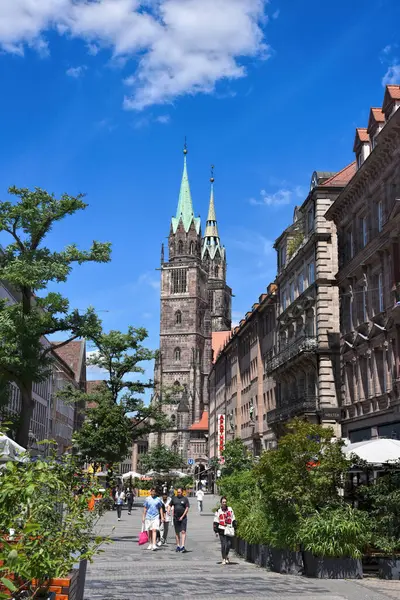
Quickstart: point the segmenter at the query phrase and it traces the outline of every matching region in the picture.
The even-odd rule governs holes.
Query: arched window
[[[183,242],[181,239],[178,243],[178,254],[183,254],[183,246],[184,248]]]
[[[190,254],[195,254],[195,245],[193,241],[190,244]]]
[[[181,359],[181,352],[180,348],[175,348],[174,353],[174,357],[176,361],[180,361]]]
[[[180,310],[177,310],[175,314],[175,318],[176,324],[181,324],[182,322],[182,314]]]
[[[215,266],[215,277],[217,278],[219,275],[219,267],[217,266]]]
[[[177,415],[173,414],[171,416],[171,422],[172,426],[175,426],[176,422],[176,416]]]

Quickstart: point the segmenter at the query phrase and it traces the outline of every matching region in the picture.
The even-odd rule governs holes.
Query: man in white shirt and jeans
[[[205,495],[202,489],[198,489],[196,493],[197,502],[198,506],[198,512],[201,513],[202,513],[203,509],[203,505],[204,495]]]

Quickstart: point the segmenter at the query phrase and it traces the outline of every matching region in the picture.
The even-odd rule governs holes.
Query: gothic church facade
[[[184,164],[176,216],[171,219],[168,243],[168,260],[164,255],[163,248],[161,258],[161,308],[159,358],[156,362],[154,378],[155,384],[154,399],[158,400],[164,396],[163,409],[170,419],[171,425],[169,430],[160,434],[149,434],[149,448],[161,443],[179,452],[186,461],[190,457],[198,464],[207,460],[208,406],[208,378],[212,364],[212,332],[229,331],[231,327],[231,289],[226,283],[226,252],[220,241],[214,201],[214,177],[210,178],[211,186],[208,215],[204,235],[202,235],[200,217],[195,217],[187,170],[187,151],[185,147],[184,152]]]

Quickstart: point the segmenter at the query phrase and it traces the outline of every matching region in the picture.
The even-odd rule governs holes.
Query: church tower
[[[226,276],[227,268],[225,248],[221,245],[218,230],[214,199],[214,176],[212,167],[210,182],[211,186],[209,206],[205,232],[202,242],[202,247],[201,254],[204,267],[208,275],[208,301],[211,313],[211,324],[212,332],[227,331],[231,330],[231,304],[232,290],[226,283]]]
[[[161,301],[160,352],[155,368],[155,397],[165,394],[174,388],[179,390],[174,404],[170,403],[163,405],[163,409],[170,418],[173,425],[170,430],[161,434],[150,434],[149,445],[153,446],[157,443],[162,443],[177,450],[186,461],[190,437],[190,426],[199,421],[208,402],[208,376],[211,369],[211,324],[208,294],[208,275],[202,260],[202,244],[200,218],[194,216],[194,212],[187,170],[187,149],[185,144],[183,172],[176,214],[171,220],[168,242],[168,260],[165,260],[163,250],[161,260]]]

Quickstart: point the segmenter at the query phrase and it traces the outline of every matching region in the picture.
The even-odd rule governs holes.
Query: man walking
[[[196,493],[197,502],[198,506],[198,510],[199,514],[201,514],[203,510],[204,491],[200,488],[199,488]]]
[[[128,515],[131,515],[134,499],[134,493],[132,489],[130,488],[129,487],[126,493],[126,496],[128,508]]]
[[[124,502],[125,498],[125,494],[122,488],[119,486],[115,494],[115,501],[117,508],[117,513],[118,521],[121,521],[121,517],[122,509]]]
[[[156,544],[157,532],[160,528],[160,519],[162,523],[164,520],[163,504],[160,498],[157,497],[155,488],[153,487],[150,491],[150,496],[145,499],[142,522],[146,531],[148,531],[149,539],[149,545],[147,549],[155,551],[157,548]]]
[[[186,552],[185,546],[185,542],[187,527],[187,516],[190,506],[188,498],[184,497],[182,488],[177,488],[177,496],[173,497],[171,501],[171,507],[173,511],[173,518],[176,537],[176,552]]]

